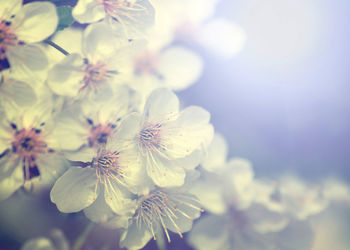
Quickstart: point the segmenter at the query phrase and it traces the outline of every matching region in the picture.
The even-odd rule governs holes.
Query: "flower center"
[[[156,67],[158,63],[158,56],[153,53],[149,52],[145,52],[135,58],[134,64],[134,68],[135,74],[139,75],[146,74],[157,74],[156,71]]]
[[[32,128],[28,129],[16,130],[14,136],[12,144],[12,149],[13,153],[17,154],[22,158],[23,166],[23,170],[25,179],[30,179],[34,177],[39,176],[40,174],[39,170],[36,164],[36,159],[39,154],[51,152],[52,150],[47,147],[47,145],[41,135],[41,129]]]
[[[161,146],[161,129],[162,125],[160,124],[156,124],[154,125],[149,125],[143,128],[140,133],[139,136],[139,142],[141,146],[141,147],[146,148],[153,151],[157,149]]]
[[[185,206],[187,209],[193,209],[198,212],[203,212],[199,205],[198,207],[199,202],[197,198],[187,194],[183,193],[168,193],[162,190],[155,190],[141,199],[136,213],[136,221],[139,228],[141,223],[145,223],[147,227],[151,232],[155,240],[156,239],[155,235],[156,227],[161,226],[166,234],[169,243],[170,241],[170,237],[166,225],[173,224],[171,225],[175,228],[182,239],[182,230],[178,224],[178,220],[183,219],[191,220],[195,219],[188,214],[183,209]]]
[[[116,152],[111,152],[103,150],[102,151],[97,157],[93,159],[92,163],[92,167],[96,169],[96,172],[97,176],[101,183],[103,183],[106,181],[105,178],[111,178],[115,180],[121,177],[123,177],[123,172],[118,163],[120,153],[115,151]]]
[[[20,155],[24,157],[31,157],[44,152],[47,150],[47,146],[45,142],[40,134],[41,130],[33,128],[31,129],[23,129],[15,133],[13,142],[12,143],[12,148],[13,152]]]
[[[94,65],[90,64],[88,65],[85,72],[86,72],[84,79],[85,82],[88,83],[95,83],[104,79],[106,72],[105,65],[101,63],[99,63]]]
[[[6,57],[6,53],[8,49],[9,46],[13,46],[22,45],[23,42],[19,41],[14,33],[11,28],[11,22],[6,20],[1,20],[0,23],[0,60],[4,60]]]
[[[91,134],[89,138],[88,139],[89,145],[90,147],[94,147],[100,145],[106,144],[107,142],[108,137],[111,135],[115,126],[114,124],[109,124],[103,125],[105,124],[100,124],[96,126],[93,126],[90,131]]]
[[[96,90],[99,84],[103,83],[103,81],[107,78],[111,76],[111,75],[107,70],[107,65],[101,62],[97,62],[99,63],[93,64],[86,63],[87,65],[84,71],[85,73],[83,80],[84,85],[81,87],[79,91],[82,91],[83,89],[90,88],[94,90]]]
[[[137,222],[139,226],[142,222],[146,224],[147,226],[151,231],[154,237],[155,238],[154,225],[155,222],[159,222],[159,220],[163,217],[167,216],[168,211],[167,210],[167,202],[169,199],[168,195],[166,193],[159,191],[155,191],[150,194],[144,197],[139,206],[137,213]]]

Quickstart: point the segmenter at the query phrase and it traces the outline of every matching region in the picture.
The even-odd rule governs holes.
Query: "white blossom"
[[[91,99],[85,99],[78,104],[75,104],[60,113],[57,118],[54,133],[60,145],[63,145],[68,151],[63,152],[67,158],[74,161],[83,161],[86,159],[79,159],[79,151],[84,147],[89,147],[96,148],[105,144],[110,137],[111,137],[122,120],[126,115],[134,109],[133,107],[135,103],[133,98],[127,87],[121,86],[115,94],[106,100],[103,99],[110,93],[100,92]]]
[[[67,164],[63,158],[58,152],[59,148],[55,139],[52,134],[54,125],[52,122],[52,107],[48,98],[40,99],[33,105],[29,107],[19,107],[15,104],[7,103],[5,107],[5,116],[1,117],[0,124],[0,169],[1,173],[0,182],[0,200],[6,199],[20,187],[34,178],[39,176],[42,184],[50,184],[66,168]]]
[[[147,97],[154,89],[162,87],[177,91],[184,90],[196,82],[202,74],[203,66],[201,58],[192,51],[181,46],[169,46],[165,48],[152,48],[153,39],[146,44],[139,42],[139,46],[135,50],[129,62],[132,69],[129,81],[128,79],[129,86],[139,92],[143,97]]]
[[[55,6],[51,3],[47,2],[34,2],[23,5],[21,0],[3,0],[0,6],[0,59],[1,63],[0,70],[4,68],[10,68],[12,72],[16,72],[16,77],[21,77],[25,75],[31,74],[31,71],[41,71],[46,69],[47,65],[47,59],[45,54],[41,48],[35,43],[42,41],[51,35],[56,30],[58,19]]]
[[[143,168],[146,169],[148,175],[153,181],[157,185],[161,187],[178,186],[183,185],[185,176],[185,169],[193,169],[196,165],[191,157],[196,150],[201,150],[209,144],[213,135],[213,128],[209,121],[210,117],[209,113],[200,107],[192,106],[180,111],[178,98],[170,91],[166,89],[156,89],[148,98],[144,109],[143,114],[134,113],[124,119],[120,126],[121,132],[123,139],[136,147],[137,157],[141,160]]]
[[[109,219],[108,209],[102,207],[107,204],[114,213],[121,214],[126,214],[133,210],[133,196],[131,192],[138,193],[137,185],[142,182],[143,175],[141,171],[139,162],[127,145],[120,141],[117,133],[115,138],[111,138],[105,146],[100,147],[96,150],[95,148],[83,148],[80,153],[82,167],[72,167],[57,180],[51,191],[51,201],[55,203],[60,211],[66,213],[77,212],[87,208],[91,211],[85,211],[86,215],[103,210],[107,219],[100,219],[105,220]],[[104,199],[99,199],[101,195]]]
[[[192,228],[192,221],[200,216],[202,210],[198,201],[195,196],[180,191],[161,189],[155,189],[149,193],[140,197],[137,203],[137,208],[129,226],[124,232],[121,237],[120,246],[129,249],[138,249],[143,248],[152,237],[156,240],[164,232],[169,243],[171,241],[169,231],[176,233],[182,238],[184,233],[188,231]]]
[[[115,86],[120,84],[128,78],[130,70],[125,62],[130,58],[132,46],[131,48],[126,39],[118,38],[115,37],[109,27],[102,23],[97,23],[87,27],[83,34],[82,55],[74,53],[67,56],[50,70],[48,77],[48,85],[55,94],[70,97],[77,99],[81,99],[86,96],[90,97],[100,91],[109,92],[109,97],[113,92]]]

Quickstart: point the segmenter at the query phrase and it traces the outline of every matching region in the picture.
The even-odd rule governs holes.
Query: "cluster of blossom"
[[[227,143],[222,135],[216,134],[208,150],[207,158],[201,163],[200,172],[200,177],[192,186],[190,192],[196,195],[200,200],[204,208],[208,213],[195,224],[188,238],[188,242],[194,249],[203,250],[215,249],[250,250],[286,249],[303,250],[313,249],[314,230],[310,223],[310,218],[322,213],[336,203],[349,207],[350,203],[350,188],[346,183],[334,178],[327,178],[317,184],[306,182],[293,175],[286,175],[274,179],[256,178],[250,162],[242,158],[232,158],[227,161]]]
[[[170,231],[180,235],[191,230],[193,221],[205,210],[212,213],[196,224],[189,238],[189,244],[198,249],[262,249],[267,244],[286,244],[280,233],[289,227],[305,227],[297,223],[323,210],[331,200],[346,200],[349,194],[347,187],[331,183],[323,188],[313,188],[293,178],[272,183],[254,179],[252,170],[248,161],[237,159],[226,162],[227,149],[223,137],[215,136],[209,113],[201,107],[193,106],[182,108],[174,91],[185,89],[199,79],[203,67],[200,57],[185,47],[174,45],[174,38],[181,33],[184,23],[191,33],[195,29],[200,33],[206,33],[208,27],[218,27],[202,23],[210,17],[217,1],[207,0],[202,12],[194,11],[200,0],[172,0],[79,0],[71,12],[77,24],[58,31],[59,19],[55,5],[49,2],[31,2],[23,5],[21,0],[2,0],[0,7],[0,115],[0,200],[5,200],[22,187],[35,192],[50,187],[50,199],[62,213],[83,212],[91,221],[121,230],[120,246],[130,249],[141,249],[153,238],[166,237],[170,243]],[[50,240],[42,238],[25,243],[24,249],[56,248]],[[60,239],[58,249],[68,249],[67,243],[61,232],[54,232],[52,237]]]

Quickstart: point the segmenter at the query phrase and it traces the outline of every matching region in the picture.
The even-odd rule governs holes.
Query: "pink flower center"
[[[143,74],[156,74],[156,70],[158,62],[158,57],[155,53],[147,52],[142,53],[142,54],[135,58],[134,65],[134,67],[135,73],[140,75]]]
[[[141,131],[139,135],[139,141],[141,148],[147,149],[151,151],[155,151],[159,149],[162,145],[161,144],[161,124],[157,124],[153,125],[150,124],[150,125],[145,126]]]
[[[9,47],[9,46],[13,46],[22,45],[23,42],[19,41],[11,28],[11,21],[1,20],[0,25],[0,60],[4,60],[6,57],[6,53]]]
[[[24,129],[16,131],[13,138],[12,147],[13,152],[21,157],[23,163],[23,167],[24,175],[25,179],[30,179],[33,177],[40,175],[39,171],[36,164],[36,160],[38,155],[45,153],[51,152],[52,150],[48,148],[41,134],[41,129],[30,128],[32,129]]]
[[[89,88],[96,89],[98,84],[100,83],[108,77],[109,77],[109,73],[107,72],[107,68],[105,64],[101,62],[99,62],[95,64],[87,64],[85,71],[84,80],[83,78],[84,85],[85,86],[81,87],[80,91],[86,88]]]
[[[106,144],[108,138],[112,133],[115,126],[112,124],[100,124],[96,126],[93,126],[90,131],[91,134],[88,140],[89,142],[89,146],[92,147],[103,144]]]
[[[30,157],[35,156],[40,153],[45,153],[47,149],[47,145],[40,134],[40,130],[33,128],[31,129],[23,129],[19,131],[16,132],[14,136],[14,140],[12,143],[12,148],[15,153],[19,154],[24,157]]]
[[[96,174],[100,183],[104,184],[108,182],[110,178],[113,180],[119,179],[124,177],[125,172],[123,170],[119,165],[119,156],[120,158],[119,152],[114,152],[102,150],[97,157],[93,159],[92,163],[92,167],[96,169]]]

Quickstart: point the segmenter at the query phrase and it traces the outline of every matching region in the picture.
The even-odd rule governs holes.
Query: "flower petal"
[[[16,103],[17,105],[22,106],[30,106],[34,104],[36,100],[36,95],[32,87],[28,84],[24,82],[17,81],[12,79],[7,79],[9,80],[4,81],[1,86],[1,91],[2,97],[5,97],[7,101],[12,101]]]
[[[1,18],[8,20],[13,14],[17,14],[21,9],[22,5],[22,0],[3,0],[1,1],[0,10],[0,14]]]
[[[108,205],[106,203],[103,195],[99,195],[96,200],[95,202],[94,202],[88,207],[84,209],[84,214],[92,221],[96,223],[102,223],[106,222],[115,216],[115,215]]]
[[[190,191],[190,192],[194,194],[198,197],[205,209],[212,213],[217,214],[222,214],[226,212],[227,208],[224,198],[223,193],[222,186],[221,188],[220,183],[208,179],[208,180],[201,181],[201,180],[194,183]]]
[[[228,152],[228,147],[227,143],[225,139],[222,135],[216,133],[213,138],[212,142],[211,143],[207,149],[207,155],[206,157],[201,164],[203,168],[207,170],[207,171],[214,172],[224,167],[225,165],[226,160]]]
[[[114,53],[120,45],[118,41],[112,32],[111,28],[107,24],[100,22],[101,23],[92,24],[87,27],[84,32],[84,39],[82,44],[83,46],[82,48],[85,55],[89,60],[89,61],[96,62],[100,60],[103,61]]]
[[[168,89],[161,88],[153,91],[148,98],[146,102],[144,110],[144,114],[151,120],[158,120],[161,118],[163,118],[172,114],[177,114],[179,110],[179,101],[176,95]]]
[[[121,140],[121,141],[130,140],[134,140],[135,136],[140,132],[141,123],[141,119],[142,119],[141,115],[137,113],[131,113],[129,116],[125,117],[118,128],[115,135],[115,138]]]
[[[104,18],[106,15],[103,5],[96,4],[96,0],[79,0],[77,4],[73,9],[72,14],[73,16],[78,22],[83,23],[91,23],[96,22]]]
[[[114,180],[110,178],[105,178],[104,181],[105,186],[104,184],[105,189],[104,194],[105,200],[108,205],[113,211],[114,212],[120,215],[127,214],[135,210],[135,201],[131,200],[131,194],[127,189],[127,188],[122,186],[122,185],[117,183],[117,180]]]
[[[37,72],[46,70],[48,65],[48,60],[43,50],[39,45],[29,45],[11,47],[8,51],[7,54],[11,69],[12,73],[17,77],[15,78],[24,79],[29,77],[32,79],[42,79],[38,77]],[[35,75],[32,71],[36,71]],[[47,73],[42,72],[43,75]],[[41,77],[43,76],[38,76]]]
[[[60,176],[68,169],[69,165],[67,161],[61,154],[57,153],[48,153],[46,154],[41,154],[37,159],[37,164],[39,168],[41,177],[40,182],[43,185],[49,185],[51,186],[57,179]]]
[[[177,91],[182,90],[188,87],[199,79],[202,73],[203,69],[203,64],[201,59],[198,55],[191,51],[187,49],[183,48],[179,46],[172,46],[164,51],[161,55],[159,62],[159,65],[157,69],[158,73],[163,76],[165,86]]]
[[[55,5],[49,2],[33,2],[24,5],[20,13],[20,15],[15,17],[15,19],[21,19],[16,30],[16,34],[19,40],[30,43],[38,42],[43,40],[53,34],[56,29],[58,22],[58,18]]]
[[[73,97],[77,96],[80,88],[84,85],[82,81],[84,77],[84,62],[80,55],[76,54],[71,54],[63,59],[60,63],[56,65],[49,71],[48,78],[48,84],[52,91],[56,94],[60,95]]]
[[[207,147],[210,143],[213,137],[214,131],[213,126],[209,124],[210,114],[205,110],[199,107],[195,106],[190,106],[182,111],[178,119],[168,124],[170,133],[169,134],[164,142],[166,145],[167,153],[170,157],[175,158],[183,158],[189,156],[193,151],[202,147]]]
[[[229,231],[225,225],[227,224],[227,219],[223,216],[218,216],[210,215],[203,218],[196,223],[193,228],[189,235],[188,241],[190,245],[199,250],[203,250],[220,249],[226,250],[230,249],[229,240]]]
[[[177,187],[183,185],[185,177],[185,172],[183,168],[179,166],[174,165],[173,162],[160,158],[158,155],[151,152],[152,153],[148,153],[144,160],[144,163],[148,174],[156,185],[160,187]]]
[[[66,112],[62,112],[59,116],[57,120],[56,125],[53,132],[53,140],[56,147],[61,150],[78,150],[83,144],[87,144],[88,129],[82,123],[78,118],[77,120],[79,114],[77,112],[71,113]]]
[[[64,174],[57,180],[50,193],[51,201],[56,204],[58,209],[62,212],[67,213],[77,212],[87,207],[93,203],[97,197],[96,184],[97,186],[97,178],[95,170],[88,168],[72,167]]]
[[[1,174],[0,185],[0,201],[7,199],[9,197],[18,189],[24,184],[24,177],[22,168],[19,164],[19,159],[14,160],[7,158],[7,162],[6,160],[0,167],[2,169],[7,169],[6,174],[4,173]]]
[[[193,221],[200,216],[201,212],[200,211],[199,202],[195,201],[196,197],[189,195],[184,196],[177,194],[170,194],[170,195],[179,199],[180,200],[179,204],[176,208],[176,210],[173,215],[174,217],[170,216],[164,217],[163,220],[166,228],[175,233],[182,233],[190,231],[192,229]]]
[[[132,221],[134,222],[129,226],[127,230],[125,230],[121,236],[120,243],[121,244],[119,244],[121,248],[134,249],[140,249],[144,247],[150,240],[152,237],[152,235],[149,231],[144,223],[140,223],[140,227],[138,227],[136,221]]]
[[[76,151],[64,152],[65,157],[69,160],[73,161],[90,162],[91,162],[96,152],[97,151],[93,148],[89,147],[83,147],[83,148]]]

